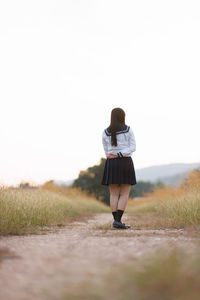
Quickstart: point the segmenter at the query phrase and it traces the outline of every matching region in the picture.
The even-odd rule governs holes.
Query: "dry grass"
[[[51,182],[47,182],[41,186],[41,189],[50,191],[58,193],[62,195],[64,195],[71,198],[72,199],[88,200],[95,201],[93,200],[97,201],[95,197],[95,195],[89,194],[85,191],[83,190],[79,187],[63,186],[59,186],[50,181]],[[99,204],[99,201],[98,202]]]
[[[167,201],[165,200],[160,201],[157,207],[157,209],[158,213],[169,220],[169,225],[175,226],[178,227],[184,227],[188,225],[191,225],[198,228],[200,224],[200,191],[198,190],[193,189],[184,193],[183,195],[177,196],[172,197],[167,199]]]
[[[52,229],[52,226],[60,226],[65,225],[70,221],[86,216],[92,215],[94,213],[105,212],[109,209],[102,203],[93,198],[87,199],[89,198],[73,195],[66,195],[56,192],[49,191],[44,189],[31,190],[21,190],[16,188],[0,189],[0,235],[13,234],[17,234],[34,233],[39,231]]]
[[[152,203],[148,202],[140,204],[134,207],[128,207],[126,212],[129,216],[130,222],[132,215],[132,220],[131,224],[137,228],[152,228],[150,229],[156,228],[160,229],[167,228],[185,228],[192,225],[194,229],[198,229],[200,226],[200,192],[191,191],[179,196],[175,197],[175,196]]]
[[[152,214],[152,219],[150,216],[150,226],[153,227],[154,225],[158,228],[164,228],[162,227],[173,228],[184,228],[192,225],[195,229],[199,229],[200,225],[200,172],[194,171],[189,174],[189,175],[179,188],[166,187],[162,188],[157,188],[154,192],[150,194],[146,194],[145,197],[139,199],[134,201],[129,199],[126,212],[130,215],[134,216],[140,214],[144,214],[147,216],[149,213]],[[147,226],[144,222],[142,215],[141,218],[141,226]]]

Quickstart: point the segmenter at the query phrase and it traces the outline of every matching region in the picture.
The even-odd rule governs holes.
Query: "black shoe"
[[[126,225],[125,223],[121,223],[123,224],[128,228],[132,228],[131,227],[130,225]]]
[[[126,229],[130,227],[127,227],[124,223],[120,222],[119,222],[115,220],[113,223],[113,227],[121,229]]]

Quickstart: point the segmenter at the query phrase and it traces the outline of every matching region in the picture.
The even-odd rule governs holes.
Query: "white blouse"
[[[102,134],[102,142],[105,154],[107,157],[107,154],[117,154],[119,158],[120,157],[125,157],[132,156],[133,152],[136,151],[136,143],[134,134],[132,128],[129,126],[125,126],[127,127],[123,130],[117,131],[116,134],[117,142],[117,146],[111,145],[111,133],[109,133],[107,129],[104,129],[103,133]]]

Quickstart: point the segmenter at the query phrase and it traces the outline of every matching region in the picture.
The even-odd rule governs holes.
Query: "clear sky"
[[[77,177],[80,171],[99,162],[100,158],[105,156],[101,140],[102,132],[109,125],[111,109],[121,107],[126,112],[126,124],[132,127],[136,140],[136,151],[132,157],[136,169],[148,166],[178,162],[200,162],[199,122],[200,103],[200,0],[135,1],[101,0],[54,0],[15,1],[3,0],[0,3],[0,174],[0,182],[10,184],[26,180],[41,182],[51,179],[69,180]]]

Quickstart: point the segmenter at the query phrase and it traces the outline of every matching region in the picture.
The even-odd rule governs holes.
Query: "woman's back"
[[[116,154],[120,157],[127,156],[132,156],[132,152],[136,151],[136,144],[135,137],[133,131],[131,127],[123,124],[120,129],[116,131],[117,145],[117,146],[112,145],[111,140],[112,140],[112,136],[110,130],[109,132],[109,127],[103,130],[102,137],[102,141],[104,149],[104,151],[106,155],[109,153]]]

